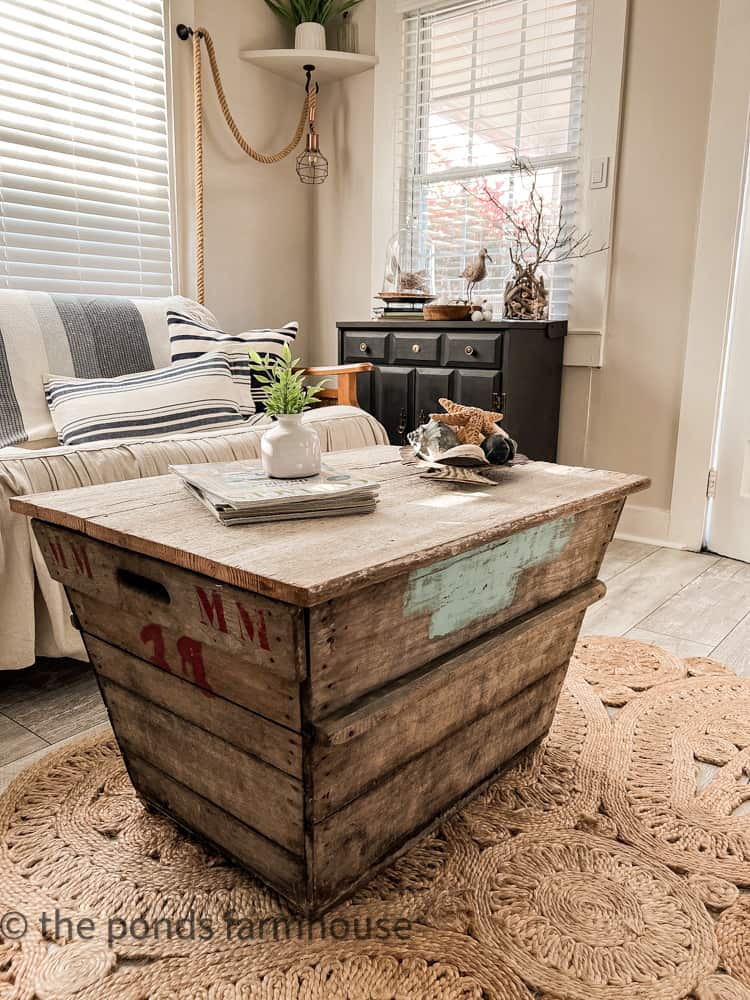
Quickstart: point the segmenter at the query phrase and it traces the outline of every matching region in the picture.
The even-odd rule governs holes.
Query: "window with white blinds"
[[[495,260],[480,291],[490,299],[501,303],[504,283],[511,267],[503,241],[501,214],[484,195],[485,185],[503,204],[512,208],[528,194],[511,167],[515,150],[538,169],[538,183],[551,217],[562,207],[564,223],[574,223],[581,161],[581,125],[588,64],[588,42],[591,0],[469,0],[405,15],[403,37],[403,119],[400,131],[398,201],[399,225],[410,224],[433,241],[437,286],[456,296],[464,286],[458,278],[469,259],[485,246]],[[551,315],[566,316],[571,277],[570,262],[544,267],[552,284]]]
[[[166,86],[163,0],[0,0],[0,287],[33,290],[159,296],[172,292],[172,255],[170,215],[170,167]]]

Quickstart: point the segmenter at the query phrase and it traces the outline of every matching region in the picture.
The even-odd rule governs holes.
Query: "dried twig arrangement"
[[[486,185],[478,192],[465,188],[469,193],[493,205],[501,219],[504,237],[508,243],[509,254],[515,273],[506,285],[504,311],[505,318],[539,320],[548,318],[549,294],[541,269],[545,264],[586,257],[609,249],[606,245],[594,249],[590,248],[591,232],[582,232],[575,226],[564,222],[564,207],[562,203],[556,212],[550,213],[539,186],[537,169],[515,150],[511,167],[528,188],[528,195],[523,201],[511,208],[503,204],[496,193]]]

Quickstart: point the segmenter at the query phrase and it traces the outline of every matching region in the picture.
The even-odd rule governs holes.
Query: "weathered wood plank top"
[[[188,493],[177,477],[169,475],[11,499],[12,510],[81,532],[85,535],[210,576],[223,582],[301,606],[311,606],[443,558],[448,558],[527,528],[607,502],[648,487],[649,480],[640,476],[538,463],[504,468],[500,485],[483,487],[449,485],[420,479],[414,466],[402,465],[397,447],[382,446],[325,455],[326,464],[360,471],[381,483],[379,509],[369,515],[223,527]]]

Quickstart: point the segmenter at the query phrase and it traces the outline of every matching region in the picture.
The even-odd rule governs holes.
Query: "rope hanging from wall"
[[[296,149],[308,124],[312,133],[315,116],[318,85],[311,85],[309,71],[305,97],[296,130],[290,141],[280,151],[270,154],[259,152],[244,138],[231,113],[223,86],[213,41],[207,29],[200,27],[192,29],[184,25],[178,25],[177,34],[184,41],[192,34],[194,121],[194,173],[195,219],[196,295],[198,303],[204,304],[205,288],[204,250],[205,246],[203,116],[203,90],[201,42],[205,43],[212,76],[222,114],[229,129],[238,145],[247,156],[259,163],[270,164],[282,161]]]

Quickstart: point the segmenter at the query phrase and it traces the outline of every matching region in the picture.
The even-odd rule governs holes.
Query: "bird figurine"
[[[487,274],[487,268],[486,264],[487,260],[494,263],[486,248],[482,248],[476,257],[469,262],[460,276],[467,280],[467,301],[471,303],[471,298],[474,287],[485,279]]]

